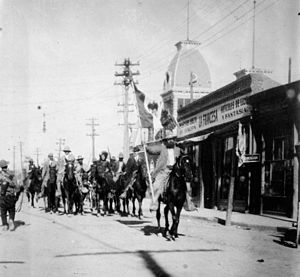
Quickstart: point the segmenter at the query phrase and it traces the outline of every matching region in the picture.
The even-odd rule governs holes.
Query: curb
[[[290,228],[286,226],[273,226],[267,225],[249,224],[240,222],[232,221],[231,222],[231,226],[241,226],[239,227],[254,229],[260,231],[272,231],[281,232],[286,230],[292,228],[292,225]],[[225,220],[221,218],[215,217],[209,217],[194,215],[185,214],[181,214],[181,216],[188,218],[192,218],[194,219],[217,223],[221,225],[225,226]]]

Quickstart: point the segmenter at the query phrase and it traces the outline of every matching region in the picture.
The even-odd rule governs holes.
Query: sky
[[[65,144],[70,146],[75,156],[84,155],[86,163],[91,161],[91,137],[87,136],[91,131],[91,127],[86,125],[92,117],[97,119],[96,155],[108,147],[113,156],[122,151],[123,139],[123,115],[119,112],[124,95],[122,87],[113,84],[118,80],[113,74],[123,68],[114,65],[128,57],[134,62],[139,61],[140,65],[133,68],[141,73],[136,78],[139,82],[138,87],[151,99],[161,102],[162,87],[166,70],[176,51],[175,45],[178,41],[187,39],[187,0],[0,0],[0,97],[1,134],[0,139],[0,159],[13,160],[13,149],[15,145],[17,168],[20,164],[20,140],[22,144],[23,156],[30,156],[36,159],[35,153],[39,147],[39,161],[45,160],[49,152],[57,153],[57,142],[59,138],[65,138]],[[250,68],[252,64],[252,32],[253,0],[190,0],[189,39],[200,41],[199,51],[207,62],[210,69],[213,89],[219,88],[235,80],[233,73],[243,68]],[[280,83],[287,83],[288,75],[288,57],[292,58],[292,81],[300,80],[299,63],[299,0],[256,0],[255,67],[273,71],[269,76]],[[134,112],[129,115],[132,123],[138,121]],[[46,121],[46,133],[42,132],[44,113]],[[133,102],[133,92],[129,92],[130,101]]]

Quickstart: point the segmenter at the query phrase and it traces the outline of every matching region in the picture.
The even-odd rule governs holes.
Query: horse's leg
[[[136,198],[134,195],[132,198],[132,215],[135,216],[136,207],[135,206],[135,202]]]
[[[34,196],[35,192],[33,191],[31,191],[30,195],[31,193],[31,205],[34,209]]]
[[[100,193],[98,192],[96,192],[96,204],[97,216],[101,215],[100,214]]]
[[[180,215],[182,210],[182,206],[181,204],[178,208],[177,206],[176,215],[176,224],[174,228],[174,234],[175,238],[178,238],[178,227],[180,219]]]
[[[170,231],[171,238],[174,239],[176,226],[178,225],[178,221],[177,214],[175,210],[175,207],[173,203],[170,203],[169,205],[170,211],[172,215],[172,225]]]
[[[168,204],[167,204],[164,209],[165,223],[165,228],[163,234],[164,237],[168,237],[167,236],[169,229],[169,225],[168,216],[169,208]]]
[[[161,228],[160,224],[161,214],[160,209],[161,203],[162,202],[158,201],[158,208],[156,212],[156,216],[158,227],[158,232],[161,232]]]
[[[139,209],[138,213],[139,215],[139,219],[142,219],[143,215],[142,209],[142,205],[143,197],[141,196],[139,196],[138,201],[139,205]]]

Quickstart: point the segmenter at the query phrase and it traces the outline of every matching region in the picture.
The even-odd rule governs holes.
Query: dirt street
[[[285,247],[277,243],[280,234],[274,232],[260,231],[245,229],[235,226],[227,227],[214,223],[182,216],[179,228],[180,237],[175,241],[168,241],[157,233],[155,216],[144,210],[145,217],[142,221],[135,217],[116,214],[104,217],[97,217],[89,213],[84,215],[70,216],[45,213],[42,208],[31,208],[26,204],[21,212],[17,214],[16,219],[17,229],[13,232],[0,230],[0,276],[111,276],[249,276],[300,276],[300,250]]]

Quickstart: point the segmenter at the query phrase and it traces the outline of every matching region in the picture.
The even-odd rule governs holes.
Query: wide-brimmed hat
[[[108,153],[108,152],[104,150],[99,154],[99,156],[104,155],[106,155],[107,157]]]
[[[122,152],[120,152],[118,157],[120,158],[124,158],[124,156]]]
[[[53,157],[53,153],[49,153],[48,156],[49,157]]]
[[[84,159],[80,154],[77,158],[77,160],[83,160]]]
[[[65,146],[63,150],[63,152],[71,152],[71,150],[69,146]]]
[[[8,166],[9,162],[4,160],[0,160],[0,167],[3,168]]]

